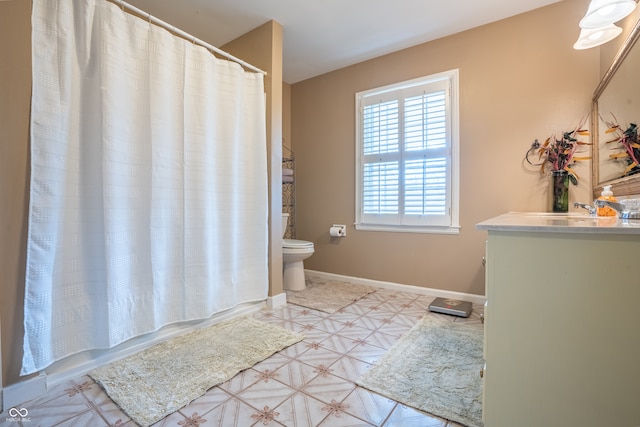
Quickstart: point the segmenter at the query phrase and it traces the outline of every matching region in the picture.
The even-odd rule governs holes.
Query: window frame
[[[356,230],[392,232],[429,233],[442,234],[459,234],[459,172],[460,168],[459,119],[459,69],[455,69],[359,92],[355,94],[356,124],[356,139],[355,143],[356,159],[356,213],[355,226]],[[364,174],[363,132],[365,99],[372,96],[383,96],[386,100],[389,94],[399,91],[442,84],[446,83],[448,95],[447,104],[448,124],[448,155],[446,156],[449,166],[447,177],[447,199],[448,219],[445,223],[435,217],[437,221],[429,221],[429,216],[417,221],[409,215],[398,214],[395,219],[388,215],[379,215],[374,222],[372,216],[363,214]],[[402,162],[403,154],[399,152],[396,157]],[[402,127],[404,123],[400,122],[397,126]],[[402,172],[403,165],[397,169]],[[402,204],[402,197],[397,203]],[[399,178],[403,187],[402,178]]]

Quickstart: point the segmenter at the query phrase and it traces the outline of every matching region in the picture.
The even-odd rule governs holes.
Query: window
[[[356,94],[357,133],[356,138],[356,229],[367,230],[421,232],[458,233],[458,217],[459,170],[458,114],[458,69],[443,73],[362,92]]]

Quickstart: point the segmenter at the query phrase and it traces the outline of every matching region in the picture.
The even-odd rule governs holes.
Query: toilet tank
[[[284,213],[283,211],[282,216],[282,236],[284,239],[284,235],[285,235],[288,223],[289,213]]]

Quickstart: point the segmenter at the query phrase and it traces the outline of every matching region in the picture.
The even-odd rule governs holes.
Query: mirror
[[[628,158],[612,158],[611,154],[624,153],[624,147],[618,142],[606,142],[612,140],[630,127],[631,123],[640,124],[640,80],[637,76],[640,68],[640,44],[636,46],[636,42],[640,35],[640,20],[639,20],[620,49],[613,62],[594,93],[593,102],[592,124],[593,146],[593,170],[594,198],[598,197],[604,185],[611,185],[615,196],[640,195],[640,173],[631,174],[624,172],[629,165]],[[612,123],[619,125],[619,132],[606,133]],[[630,172],[636,172],[639,168],[635,168]]]

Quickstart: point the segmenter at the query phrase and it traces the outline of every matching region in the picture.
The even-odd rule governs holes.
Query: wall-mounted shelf
[[[283,153],[282,166],[283,172],[282,195],[282,212],[289,213],[289,219],[287,228],[284,234],[284,238],[291,239],[295,239],[296,235],[295,230],[296,217],[295,216],[295,156],[293,152],[285,146],[283,146]],[[285,152],[287,153],[287,157],[283,157]]]

